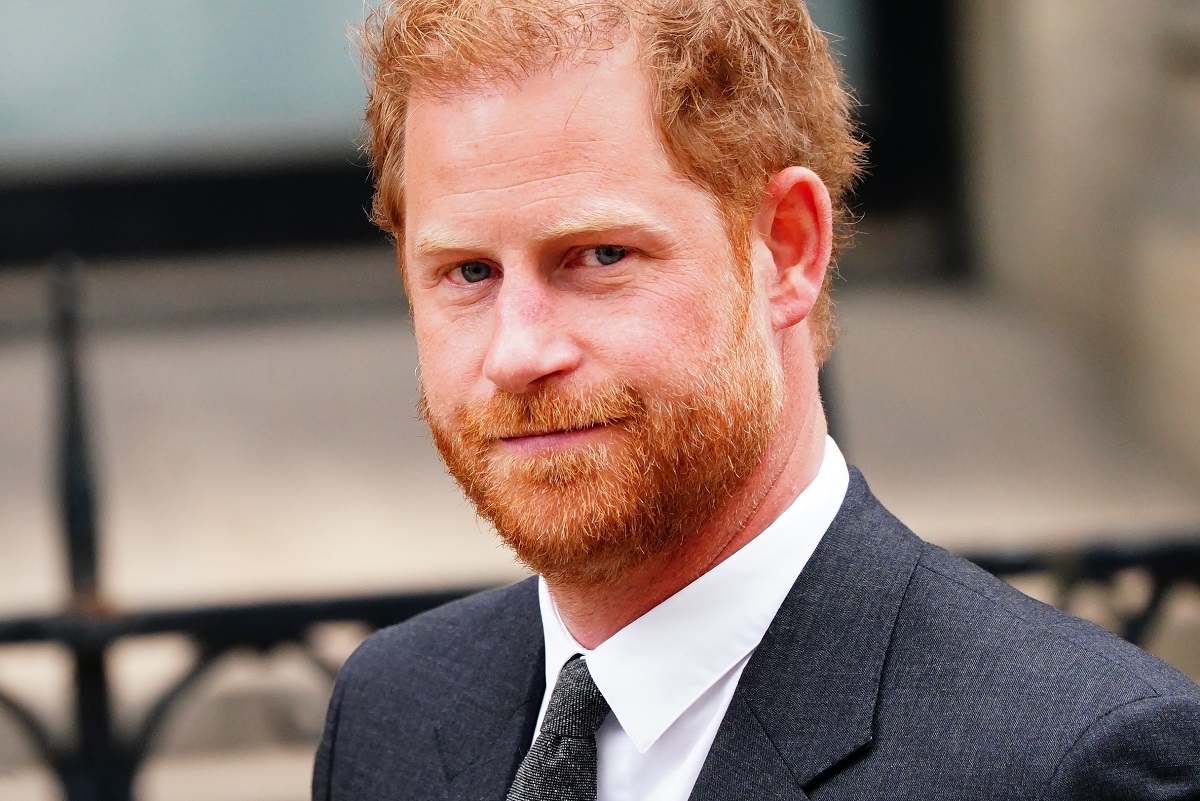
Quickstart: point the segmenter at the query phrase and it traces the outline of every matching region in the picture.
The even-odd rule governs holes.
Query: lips
[[[603,421],[570,428],[546,430],[537,430],[508,434],[497,438],[501,440],[505,441],[570,434],[587,431],[600,427],[613,424],[619,421]]]

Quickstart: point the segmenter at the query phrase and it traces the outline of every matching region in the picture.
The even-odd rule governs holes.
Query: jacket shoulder
[[[373,682],[385,677],[453,684],[459,668],[473,666],[480,661],[502,659],[517,647],[517,658],[528,659],[529,634],[542,638],[535,577],[516,584],[482,592],[457,600],[374,633],[359,646],[343,667],[339,679],[343,683]]]
[[[1076,617],[1027,596],[973,564],[925,542],[908,596],[916,604],[934,604],[941,609],[925,608],[922,614],[945,625],[977,624],[976,635],[988,649],[1005,649],[1020,645],[1033,648],[1026,656],[1051,668],[1060,660],[1066,660],[1077,670],[1105,683],[1122,700],[1159,695],[1194,694],[1200,699],[1200,688],[1172,667],[1142,649],[1119,638],[1099,626]],[[1019,661],[1020,651],[1012,655]]]
[[[897,618],[879,707],[875,757],[880,776],[904,774],[909,764],[940,765],[963,787],[976,786],[986,797],[1064,799],[1105,798],[1190,798],[1200,787],[1200,688],[1164,662],[1097,626],[1036,601],[975,566],[932,545],[924,544]],[[1105,795],[1100,788],[1128,788],[1139,783],[1142,789],[1131,795]],[[1184,795],[1161,794],[1177,779]]]
[[[360,645],[338,675],[314,769],[313,798],[320,801],[437,798],[447,780],[446,740],[462,745],[494,719],[511,717],[513,710],[528,706],[531,696],[540,699],[544,681],[542,632],[534,578],[515,585],[470,596],[375,633]]]

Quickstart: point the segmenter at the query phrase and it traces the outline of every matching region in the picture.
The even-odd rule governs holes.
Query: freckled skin
[[[675,173],[655,135],[647,83],[627,45],[583,63],[507,84],[435,100],[416,94],[409,110],[406,145],[406,236],[402,246],[429,416],[449,420],[450,409],[489,397],[498,389],[520,394],[548,381],[584,388],[615,378],[645,388],[684,386],[713,361],[712,346],[736,294],[735,261],[719,212],[707,193]],[[755,222],[751,324],[762,325],[783,370],[785,412],[760,467],[742,489],[686,547],[605,590],[607,597],[550,586],[568,627],[584,645],[593,646],[681,588],[755,536],[810,482],[820,461],[825,431],[806,316],[815,298],[829,258],[830,229],[827,192],[811,172],[796,168],[764,186],[764,208]],[[619,218],[620,224],[549,238],[543,236],[564,218]],[[594,248],[607,245],[623,247],[625,256],[611,265],[599,264]],[[419,253],[416,243],[450,234],[455,248]],[[466,262],[483,262],[492,268],[480,282],[466,281]],[[563,448],[594,434],[584,432],[564,441]]]

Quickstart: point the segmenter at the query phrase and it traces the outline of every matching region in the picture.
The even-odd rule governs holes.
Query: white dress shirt
[[[561,667],[574,654],[584,654],[593,679],[613,710],[598,732],[598,801],[687,801],[747,662],[844,500],[849,480],[846,462],[833,440],[827,437],[822,463],[814,480],[768,528],[720,564],[591,651],[580,646],[565,628],[543,580],[539,580],[539,595],[546,649],[546,690],[538,720],[538,729]]]

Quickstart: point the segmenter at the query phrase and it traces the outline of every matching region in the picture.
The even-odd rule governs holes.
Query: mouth
[[[538,451],[566,447],[592,440],[614,429],[619,421],[614,420],[599,422],[577,427],[549,430],[537,430],[499,437],[498,442],[509,448],[521,451]]]
[[[499,437],[500,440],[505,442],[537,437],[573,434],[579,432],[584,432],[612,424],[606,421],[581,426],[562,429],[555,429],[537,430],[525,432]]]

